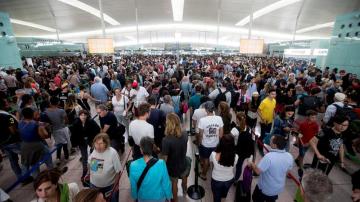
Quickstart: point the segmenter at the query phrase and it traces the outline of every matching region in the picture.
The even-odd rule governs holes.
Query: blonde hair
[[[166,118],[166,122],[165,135],[170,136],[181,137],[181,126],[179,117],[174,113],[169,113]]]
[[[94,137],[92,146],[94,147],[96,141],[100,139],[102,139],[105,144],[105,147],[106,149],[110,147],[110,139],[107,133],[100,133],[98,134]]]

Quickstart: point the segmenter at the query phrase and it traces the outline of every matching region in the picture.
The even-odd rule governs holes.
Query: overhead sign
[[[313,55],[316,56],[327,56],[328,52],[328,49],[314,49],[313,51]]]
[[[285,49],[284,52],[285,55],[298,56],[310,56],[311,54],[311,49]]]
[[[262,54],[264,49],[264,40],[262,39],[240,39],[240,53],[245,54]]]
[[[91,38],[93,39],[88,39],[88,45],[89,53],[114,53],[113,39],[111,38]]]

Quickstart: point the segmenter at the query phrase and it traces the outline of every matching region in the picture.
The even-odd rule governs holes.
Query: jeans
[[[52,155],[50,155],[49,158],[48,157],[45,161],[45,163],[48,169],[54,168],[53,167]],[[47,145],[46,141],[42,140],[44,141],[42,141],[44,145],[44,153],[46,154],[45,156],[50,153],[50,150],[48,144]]]
[[[263,142],[265,137],[266,132],[267,133],[270,133],[272,127],[272,123],[267,124],[263,123],[260,124],[261,128],[261,133],[260,138],[261,142]],[[258,142],[258,147],[260,151],[260,152],[263,156],[262,152],[263,154],[263,152],[262,148],[263,150],[262,144],[261,146]]]
[[[273,196],[268,196],[262,193],[257,184],[253,193],[252,198],[253,202],[275,202],[278,198],[278,196],[277,195]]]
[[[56,146],[59,146],[57,150],[57,159],[60,159],[61,157],[61,149],[63,149],[65,158],[66,160],[69,159],[69,155],[68,144],[59,144]]]
[[[227,194],[231,186],[234,182],[234,179],[232,179],[228,181],[219,181],[212,179],[211,180],[211,187],[213,194],[213,201],[216,202],[221,202],[221,199],[227,197]]]
[[[19,180],[22,174],[22,170],[19,164],[19,157],[21,149],[21,143],[12,143],[14,144],[9,144],[2,147],[2,150],[3,148],[5,154],[8,156],[10,163],[11,167],[13,171]]]
[[[83,170],[82,177],[84,177],[87,173],[87,163],[88,157],[87,144],[85,143],[83,144],[79,144],[80,153],[81,153],[82,162]]]
[[[115,190],[115,192],[113,194],[111,193],[113,188],[114,184],[106,187],[100,188],[102,187],[97,187],[91,183],[90,184],[90,188],[95,188],[99,189],[99,190],[104,196],[104,197],[108,198],[112,194],[110,202],[118,202],[119,200],[119,190]]]

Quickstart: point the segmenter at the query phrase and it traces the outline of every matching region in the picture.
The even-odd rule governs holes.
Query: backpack
[[[306,111],[309,110],[313,110],[317,111],[317,109],[319,106],[320,101],[318,97],[314,96],[304,96],[303,99],[302,103],[299,107],[299,114],[302,115],[306,115]]]
[[[225,101],[226,103],[226,93],[228,92],[227,90],[224,92],[223,93],[219,87],[218,89],[219,93],[216,97],[214,101],[214,102],[216,109],[221,101]]]
[[[174,105],[174,110],[176,114],[179,114],[180,112],[180,95],[176,96],[172,96],[172,100]]]
[[[355,111],[353,110],[355,109],[345,104],[344,105],[343,107],[338,106],[340,105],[334,104],[332,105],[336,107],[336,112],[334,116],[334,117],[339,116],[344,116],[348,118],[350,120],[348,121],[353,121],[359,118]]]
[[[240,96],[240,93],[238,92],[236,92],[234,90],[230,91],[231,93],[231,102],[230,106],[231,108],[235,108],[237,104],[238,100]]]

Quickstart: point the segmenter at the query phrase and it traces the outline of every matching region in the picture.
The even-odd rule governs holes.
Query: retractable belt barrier
[[[33,166],[29,170],[10,186],[5,190],[8,194],[10,192],[16,187],[23,181],[26,179],[35,171],[46,161],[50,158],[51,158],[53,153],[61,146],[59,145],[55,147],[55,148],[45,155],[43,159],[39,161]]]

